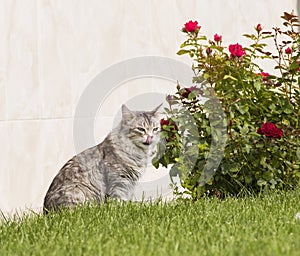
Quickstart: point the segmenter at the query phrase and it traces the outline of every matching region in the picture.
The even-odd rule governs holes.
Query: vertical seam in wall
[[[5,118],[3,119],[7,120],[8,118],[8,101],[7,84],[7,80],[8,72],[10,64],[10,57],[9,59],[10,51],[10,31],[12,30],[13,22],[13,12],[15,4],[15,1],[13,1],[8,15],[9,23],[8,21],[9,26],[7,32],[7,47],[6,51],[7,55],[5,71],[5,82],[4,86],[5,90]]]
[[[36,68],[38,85],[39,89],[39,93],[40,107],[41,107],[40,112],[40,118],[42,118],[43,114],[43,108],[42,103],[43,105],[41,98],[43,94],[43,87],[40,81],[40,48],[39,29],[39,2],[40,1],[36,0],[36,48],[37,46],[36,53]]]
[[[40,65],[39,52],[40,48],[39,31],[39,0],[36,0],[35,3],[35,11],[36,27],[35,32],[36,30],[36,37],[35,48],[36,46],[35,53],[35,66],[36,71],[35,80],[33,80],[37,83],[38,93],[38,106],[40,107],[39,114],[39,119],[42,118],[43,114],[43,106],[42,108],[43,101],[41,97],[43,96],[43,87],[41,83],[40,85]]]
[[[296,6],[298,18],[300,24],[300,0],[298,0],[296,5],[298,6]],[[300,32],[300,27],[298,27],[298,31]]]
[[[152,28],[154,27],[153,24],[154,16],[153,18],[153,13],[154,9],[153,2],[150,1],[152,0],[148,0],[147,3],[146,10],[145,8],[145,13],[148,13],[149,24],[149,28],[151,32],[150,37],[151,42],[150,46],[151,56],[154,51],[154,38],[153,33],[154,33]],[[153,83],[153,79],[151,79],[150,87],[152,91],[154,87]]]

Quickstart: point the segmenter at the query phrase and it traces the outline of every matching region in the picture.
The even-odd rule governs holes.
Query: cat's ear
[[[133,111],[129,110],[129,109],[124,103],[122,106],[122,118],[126,120],[130,120],[135,117],[135,115]]]
[[[161,113],[159,111],[161,107],[163,104],[164,103],[162,103],[150,112],[154,115],[158,115]]]

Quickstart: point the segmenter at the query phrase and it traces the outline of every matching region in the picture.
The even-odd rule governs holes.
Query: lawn
[[[133,255],[300,255],[300,219],[295,218],[296,213],[300,211],[300,189],[289,192],[278,192],[257,197],[219,199],[213,198],[208,198],[195,202],[188,200],[180,200],[167,203],[160,202],[152,203],[126,203],[110,202],[100,207],[84,207],[78,208],[73,211],[64,211],[59,214],[50,214],[45,216],[34,214],[20,218],[2,220],[0,227],[0,255]]]

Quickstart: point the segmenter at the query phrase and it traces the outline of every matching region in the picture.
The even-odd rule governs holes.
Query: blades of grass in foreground
[[[8,219],[0,224],[0,255],[141,255],[299,255],[300,247],[300,220],[295,220],[295,214],[300,211],[300,190],[288,192],[280,192],[255,198],[248,197],[239,199],[229,198],[222,201],[215,199],[205,199],[195,202],[187,200],[182,200],[166,203],[161,202],[153,203],[120,203],[113,201],[101,206],[79,207],[72,211],[65,210],[60,213],[52,213],[44,216],[38,215],[26,215],[20,220]]]

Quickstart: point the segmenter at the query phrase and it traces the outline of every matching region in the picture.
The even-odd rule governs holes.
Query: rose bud
[[[257,32],[259,32],[263,29],[262,28],[261,24],[257,24],[256,29]]]
[[[289,47],[285,49],[285,53],[287,54],[291,54],[292,52],[291,48]]]
[[[218,42],[222,41],[222,36],[217,34],[215,34],[214,37],[214,41]]]
[[[210,55],[212,52],[212,50],[209,46],[206,50],[207,55]]]

